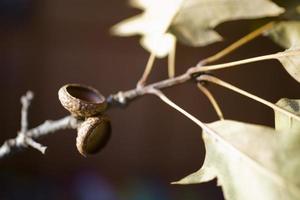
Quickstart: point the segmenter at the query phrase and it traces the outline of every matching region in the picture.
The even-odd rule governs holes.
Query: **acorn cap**
[[[90,117],[88,118],[79,126],[76,141],[76,145],[78,150],[81,154],[85,156],[89,154],[95,154],[105,146],[110,138],[111,132],[111,126],[110,121],[107,116],[98,116],[96,117]]]
[[[60,89],[58,93],[59,99],[64,108],[68,110],[73,116],[78,117],[88,117],[93,116],[105,111],[107,107],[107,103],[105,97],[98,92],[99,91],[89,86],[82,85],[78,84],[69,84],[64,86]]]

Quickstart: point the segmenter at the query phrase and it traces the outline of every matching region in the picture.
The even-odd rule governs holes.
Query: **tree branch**
[[[33,93],[29,90],[25,95],[21,97],[22,108],[21,111],[21,129],[18,133],[16,138],[6,140],[0,148],[0,158],[2,158],[28,147],[31,147],[45,153],[46,147],[33,140],[38,138],[63,129],[76,129],[80,125],[81,121],[71,116],[68,116],[55,121],[48,120],[36,127],[32,129],[28,130],[28,109],[30,105],[33,98]]]
[[[300,50],[293,50],[295,51],[284,52],[253,58],[243,60],[234,62],[207,66],[198,66],[189,68],[186,73],[179,76],[154,83],[123,92],[121,91],[116,94],[111,95],[106,99],[110,108],[119,105],[125,106],[130,102],[139,97],[157,90],[170,87],[190,81],[197,81],[196,78],[203,77],[202,81],[212,81],[204,78],[207,71],[221,69],[258,61],[272,59],[276,59],[282,57],[294,55],[300,55]],[[4,157],[24,148],[31,147],[36,149],[44,153],[46,148],[33,140],[38,138],[63,129],[76,129],[83,122],[71,116],[69,116],[53,121],[46,120],[43,124],[29,130],[28,129],[28,110],[33,96],[33,92],[27,92],[21,99],[22,106],[21,115],[21,129],[16,138],[10,139],[4,142],[4,143],[0,148],[0,158]],[[298,120],[300,119],[300,118],[296,116],[288,111],[278,108],[272,103],[268,102],[268,104],[264,103],[266,105]],[[242,92],[239,90],[235,90],[235,92]],[[252,96],[247,95],[251,98]]]
[[[150,90],[148,89],[161,89],[174,86],[192,80],[201,75],[213,70],[218,70],[231,67],[257,62],[265,60],[277,59],[285,57],[292,56],[300,55],[300,50],[296,49],[294,50],[286,51],[267,55],[250,58],[232,62],[214,65],[202,66],[198,64],[198,65],[194,67],[190,67],[187,72],[179,76],[154,83],[143,87],[139,87],[134,89],[123,92],[121,91],[116,94],[112,95],[108,97],[108,102],[113,105],[116,104],[125,105],[137,97],[142,96]]]

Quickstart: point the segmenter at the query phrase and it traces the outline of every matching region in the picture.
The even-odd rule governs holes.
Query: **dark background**
[[[75,147],[76,131],[61,131],[38,141],[49,147],[45,156],[35,150],[28,149],[13,156],[0,161],[0,199],[46,199],[111,200],[115,199],[144,200],[222,199],[221,190],[216,187],[216,181],[200,185],[186,186],[178,186],[168,184],[195,171],[201,167],[205,152],[199,127],[152,96],[146,96],[134,102],[124,109],[114,109],[109,111],[113,126],[113,135],[107,147],[97,155],[86,158],[80,156]],[[1,124],[0,141],[16,136],[20,122],[20,96],[29,89],[35,92],[35,98],[30,109],[30,126],[34,127],[48,119],[57,119],[68,114],[59,103],[57,96],[58,89],[63,85],[69,83],[82,83],[94,86],[106,95],[119,91],[133,88],[141,75],[149,54],[138,45],[138,37],[124,38],[113,37],[109,33],[109,28],[121,20],[140,12],[127,6],[126,1],[116,0],[105,1],[95,0],[0,0],[0,53],[1,79],[0,120]],[[277,61],[265,61],[220,71],[216,73],[219,77],[261,97],[275,102],[282,97],[298,98],[300,89],[297,82],[291,78]],[[219,87],[210,84],[210,88],[220,103],[226,118],[273,126],[273,113],[271,109]],[[250,31],[249,21],[225,23],[216,29],[225,37],[224,43],[219,43],[202,48],[195,48],[178,45],[176,62],[177,74],[183,73],[186,69],[202,59],[215,53]],[[167,95],[184,108],[205,122],[212,122],[217,118],[207,99],[201,94],[193,84],[184,84],[164,91]],[[224,62],[282,51],[267,38],[260,37],[219,62]],[[158,60],[150,79],[151,82],[167,78],[166,60]]]

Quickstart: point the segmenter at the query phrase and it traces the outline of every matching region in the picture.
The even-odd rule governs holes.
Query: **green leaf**
[[[229,200],[294,200],[299,199],[300,195],[300,156],[289,156],[291,153],[295,155],[300,153],[300,149],[287,150],[282,147],[290,141],[281,139],[286,135],[269,127],[226,120],[222,120],[207,125],[216,132],[220,139],[217,139],[210,134],[203,133],[206,150],[206,157],[202,168],[198,171],[174,183],[179,184],[192,184],[205,182],[217,178],[218,185],[222,186],[225,198]]]
[[[165,57],[174,47],[175,39],[172,34],[173,34],[185,43],[195,46],[203,46],[221,40],[221,36],[217,32],[213,31],[214,27],[223,22],[231,20],[260,18],[270,16],[276,16],[282,13],[285,10],[268,0],[182,0],[131,0],[130,3],[133,7],[142,9],[145,11],[138,15],[123,21],[113,27],[112,28],[112,33],[122,36],[130,36],[138,34],[142,36],[141,45],[149,51],[154,53],[158,57]]]
[[[296,46],[284,51],[288,53],[290,52],[290,54],[286,56],[279,57],[278,59],[282,64],[286,70],[293,78],[299,82],[300,82],[300,58],[299,54],[300,50],[300,46]]]

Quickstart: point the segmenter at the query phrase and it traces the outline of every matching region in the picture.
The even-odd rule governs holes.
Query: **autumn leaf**
[[[282,0],[278,2],[278,3],[286,8],[286,12],[284,13],[283,18],[287,20],[283,21],[282,21],[275,23],[272,29],[265,34],[269,36],[270,36],[272,40],[284,48],[287,49],[297,46],[300,46],[300,14],[300,4],[299,0],[286,0],[282,1]]]
[[[291,150],[282,148],[291,141],[288,139],[282,140],[287,135],[268,127],[227,120],[222,120],[207,125],[216,132],[221,139],[216,139],[209,134],[203,133],[206,150],[206,157],[203,165],[201,169],[177,182],[174,184],[191,184],[202,183],[217,178],[218,184],[223,188],[224,195],[227,200],[295,200],[300,198],[300,174],[296,173],[300,166],[300,157],[295,155],[300,153],[300,148]],[[288,156],[291,154],[295,156]]]
[[[276,130],[286,133],[286,137],[283,137],[283,140],[286,140],[284,148],[289,149],[300,149],[300,122],[279,112],[275,112],[275,126]],[[279,106],[297,115],[300,115],[300,100],[298,99],[290,99],[284,98],[275,103]],[[296,150],[295,153],[290,153],[289,156],[299,156],[299,154],[297,155],[294,154],[298,152]],[[300,169],[300,164],[299,167],[298,169]]]
[[[286,12],[282,15],[282,18],[288,20],[299,20],[300,18],[300,13],[299,9],[300,5],[299,0],[273,0],[273,2],[282,7],[285,8]]]
[[[144,12],[138,15],[123,21],[116,25],[112,29],[112,33],[122,36],[142,35],[141,45],[149,51],[154,53],[158,57],[164,57],[174,48],[175,38],[187,44],[194,46],[202,46],[216,42],[221,40],[221,36],[213,30],[218,24],[231,20],[260,18],[270,16],[277,16],[285,11],[269,0],[206,0],[131,0],[130,5],[144,10]]]
[[[281,138],[282,143],[281,147],[285,153],[284,156],[279,157],[282,160],[287,160],[284,165],[283,171],[289,175],[289,179],[297,182],[298,186],[300,185],[299,172],[300,167],[300,163],[298,162],[297,158],[299,158],[300,146],[300,122],[293,118],[288,117],[279,112],[275,112],[275,125],[276,129],[284,133]],[[289,99],[285,98],[278,101],[277,105],[297,115],[300,115],[300,99]]]
[[[273,28],[266,33],[272,40],[284,48],[287,49],[286,52],[299,51],[300,47],[300,9],[300,2],[297,0],[293,0],[283,1],[281,0],[277,2],[286,8],[286,12],[283,17],[290,20],[278,22],[274,24]],[[290,75],[294,78],[300,83],[300,56],[296,54],[284,57],[280,57],[279,60],[283,65]]]
[[[222,40],[222,37],[218,33],[213,30],[217,25],[227,21],[243,19],[252,19],[270,16],[276,16],[284,12],[284,10],[275,4],[268,0],[221,0],[185,0],[181,8],[178,13],[174,19],[171,29],[175,34],[177,38],[187,44],[194,46],[203,46]]]
[[[295,132],[299,132],[300,134],[300,124],[298,121],[279,112],[275,112],[275,126],[276,130],[282,131],[288,133]],[[297,115],[300,115],[300,100],[284,98],[280,100],[275,104]]]
[[[142,35],[141,42],[140,40],[141,45],[149,51],[154,53],[158,57],[164,57],[174,48],[175,38],[171,33],[166,33],[174,17],[180,8],[181,4],[184,0],[131,0],[129,4],[133,7],[139,8],[144,10],[143,13],[133,17],[125,20],[116,25],[111,29],[112,33],[116,35],[123,36]]]
[[[297,46],[300,46],[300,21],[286,21],[284,22],[280,22],[275,24],[273,29],[272,29],[267,33],[272,39],[274,41],[284,48],[287,49]]]
[[[300,58],[299,54],[300,50],[300,46],[296,46],[284,51],[287,53],[286,56],[278,57],[278,59],[282,64],[288,73],[295,79],[299,82],[300,82]]]

